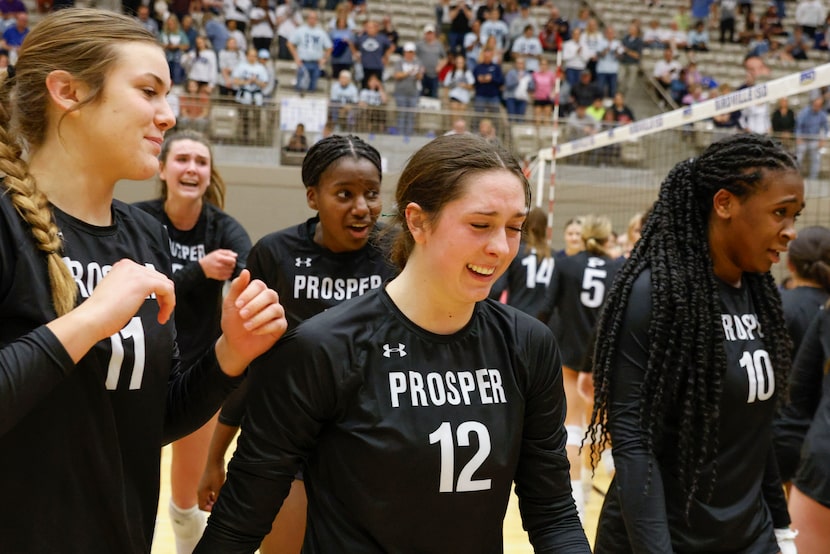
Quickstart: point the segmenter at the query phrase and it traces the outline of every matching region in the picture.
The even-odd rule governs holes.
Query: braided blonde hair
[[[89,86],[91,95],[72,109],[98,101],[104,86],[106,76],[118,58],[117,44],[125,42],[144,42],[157,44],[155,38],[132,18],[105,10],[70,8],[47,15],[32,29],[22,47],[14,71],[0,86],[0,170],[5,176],[3,182],[5,192],[22,218],[30,227],[38,249],[45,253],[54,307],[58,317],[74,309],[77,298],[77,286],[61,256],[62,242],[59,230],[54,220],[49,198],[39,190],[23,156],[24,146],[34,151],[44,142],[48,125],[49,95],[46,86],[47,75],[56,70],[64,70]]]

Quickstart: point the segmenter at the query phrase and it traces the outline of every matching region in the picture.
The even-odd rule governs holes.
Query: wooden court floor
[[[170,447],[165,447],[162,452],[162,478],[160,499],[152,554],[176,554],[172,530],[170,526],[167,507],[170,495],[169,483],[170,461]],[[529,543],[526,532],[522,528],[516,496],[512,494],[504,525],[504,554],[532,554],[533,550]],[[597,519],[602,503],[602,497],[592,490],[586,504],[586,533],[592,545],[595,532]],[[599,470],[594,483],[602,490],[606,490],[608,483],[608,477]],[[229,452],[233,452],[234,448],[230,447]]]

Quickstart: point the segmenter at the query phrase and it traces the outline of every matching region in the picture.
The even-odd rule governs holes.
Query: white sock
[[[581,478],[583,495],[583,499],[586,500],[590,498],[590,496],[593,484],[591,471],[583,462],[581,469]]]
[[[580,522],[584,524],[585,495],[582,485],[582,480],[571,480],[572,491],[572,495],[574,499]]]
[[[604,450],[601,456],[601,460],[604,466],[605,470],[609,476],[613,475],[615,468],[612,449],[608,448],[609,449]]]
[[[206,525],[206,515],[195,505],[187,509],[180,509],[171,499],[169,505],[169,515],[175,538],[177,554],[191,554],[195,548],[203,533]]]

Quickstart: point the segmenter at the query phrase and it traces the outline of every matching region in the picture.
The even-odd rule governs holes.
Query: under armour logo
[[[383,345],[383,357],[390,358],[392,353],[397,353],[401,357],[405,357],[406,355],[405,349],[405,345],[399,342],[397,348],[393,348],[388,343]]]
[[[311,258],[309,257],[305,258],[301,258],[297,257],[299,258],[295,258],[295,267],[311,267]]]

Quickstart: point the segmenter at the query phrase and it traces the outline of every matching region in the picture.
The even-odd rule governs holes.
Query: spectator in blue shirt
[[[29,32],[28,21],[28,14],[25,12],[18,12],[15,17],[16,21],[15,25],[6,29],[3,35],[3,41],[10,52],[19,50],[19,49],[22,44],[24,39]]]
[[[810,163],[809,178],[814,179],[818,178],[820,166],[820,155],[819,150],[823,148],[828,131],[827,113],[823,109],[824,100],[821,96],[813,99],[810,106],[804,108],[797,114],[795,131],[796,141],[796,154],[799,164],[803,166],[805,153],[809,151]]]
[[[497,117],[500,111],[501,97],[501,88],[504,83],[504,78],[501,66],[493,61],[494,52],[490,49],[486,49],[482,51],[480,63],[475,66],[473,70],[475,96],[474,101],[474,111],[477,113],[486,113],[493,114]]]

